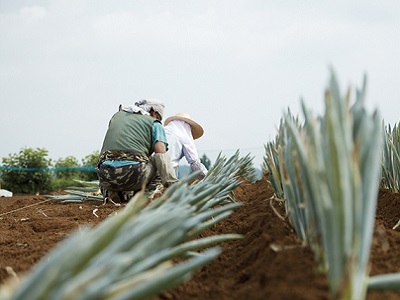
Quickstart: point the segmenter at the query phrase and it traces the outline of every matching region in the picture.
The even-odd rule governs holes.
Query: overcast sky
[[[300,113],[300,98],[317,114],[323,112],[323,96],[332,66],[338,77],[343,93],[348,85],[360,88],[364,74],[368,75],[367,106],[370,111],[379,110],[386,124],[396,124],[400,119],[400,0],[363,1],[338,0],[332,1],[261,1],[242,0],[210,1],[180,0],[176,1],[130,0],[95,1],[83,0],[60,0],[44,1],[12,0],[0,2],[0,158],[19,152],[23,148],[46,148],[53,160],[70,156],[80,159],[100,149],[109,120],[121,104],[130,104],[145,97],[165,100],[167,117],[183,110],[204,127],[205,133],[196,143],[200,156],[205,153],[213,161],[220,151],[229,156],[238,148],[243,155],[250,153],[255,156],[255,165],[261,164],[265,143],[274,139],[282,114],[289,108],[294,115]]]

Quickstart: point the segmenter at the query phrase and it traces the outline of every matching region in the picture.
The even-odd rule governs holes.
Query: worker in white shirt
[[[196,171],[200,170],[202,172],[198,175],[198,179],[203,179],[207,173],[207,169],[200,161],[194,140],[200,138],[204,133],[203,128],[186,113],[181,112],[166,119],[164,123],[165,130],[167,137],[169,150],[168,151],[174,169],[178,178],[179,161],[184,157],[185,157],[192,171]]]

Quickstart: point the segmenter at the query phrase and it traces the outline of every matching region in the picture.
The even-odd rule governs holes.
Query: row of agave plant
[[[64,241],[38,263],[28,275],[19,282],[2,286],[0,292],[0,299],[114,299],[147,299],[190,278],[195,270],[218,256],[221,250],[218,244],[224,241],[241,238],[239,234],[226,234],[204,237],[199,236],[203,231],[230,215],[240,203],[231,200],[233,190],[241,184],[242,177],[253,182],[257,175],[250,156],[240,157],[238,151],[228,159],[220,155],[204,179],[199,182],[193,179],[199,174],[194,173],[166,190],[163,195],[149,202],[149,197],[142,193],[138,193],[116,214],[109,217],[96,227],[79,230]],[[63,196],[58,200],[67,201],[81,201],[85,196],[85,192],[78,191],[74,194]]]
[[[382,174],[381,187],[389,189],[392,191],[397,193],[400,192],[400,126],[395,124],[393,128],[388,124],[385,129],[383,149],[382,168]]]
[[[343,97],[334,74],[332,71],[330,82],[325,94],[325,112],[320,116],[314,116],[302,101],[303,124],[288,111],[281,119],[279,130],[275,140],[266,144],[262,171],[268,176],[277,198],[283,199],[289,220],[298,235],[314,252],[319,270],[327,274],[330,292],[334,299],[365,299],[368,289],[400,289],[400,273],[375,276],[369,276],[369,260],[379,187],[386,187],[398,193],[400,181],[400,130],[397,126],[386,129],[377,109],[370,115],[365,107],[366,77],[361,89],[356,90],[356,99],[351,106],[350,88]]]

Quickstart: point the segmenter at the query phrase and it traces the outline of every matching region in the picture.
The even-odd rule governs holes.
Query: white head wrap
[[[144,99],[137,102],[136,102],[132,105],[126,106],[120,105],[119,108],[120,112],[122,110],[126,112],[133,113],[140,113],[144,115],[149,115],[149,114],[151,110],[152,109],[160,114],[161,118],[163,118],[165,105],[163,101],[155,99]]]

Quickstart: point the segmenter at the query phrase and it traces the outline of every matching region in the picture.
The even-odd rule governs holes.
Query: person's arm
[[[174,183],[178,182],[178,179],[176,177],[175,172],[172,166],[171,160],[167,151],[168,149],[168,145],[166,136],[164,128],[161,123],[155,121],[153,125],[152,138],[152,145],[154,152],[153,159],[158,172],[162,182],[164,186],[168,187]]]
[[[183,153],[185,157],[193,172],[199,170],[202,172],[196,177],[201,180],[202,179],[207,175],[208,171],[204,165],[201,162],[199,158],[198,153],[193,140],[187,140],[183,145]]]
[[[154,144],[154,152],[157,153],[166,153],[166,147],[165,143],[160,141],[156,141]]]
[[[166,134],[164,128],[160,122],[156,121],[153,125],[152,132],[152,152],[157,153],[163,153],[167,152],[168,148],[168,144]]]

